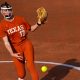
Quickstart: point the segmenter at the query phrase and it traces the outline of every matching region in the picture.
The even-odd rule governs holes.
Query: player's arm
[[[38,19],[38,22],[35,24],[31,26],[31,31],[35,31],[38,27],[39,25],[40,27],[41,23]]]
[[[13,53],[13,51],[11,47],[9,40],[8,42],[8,37],[6,36],[4,36],[3,39],[5,46],[10,53],[10,55],[17,58],[18,59],[22,60],[22,57],[18,54]]]
[[[32,26],[31,27],[31,31],[33,31],[37,29],[39,25],[40,26],[42,23],[43,25],[46,21],[48,16],[46,9],[43,7],[39,7],[41,8],[38,8],[36,12],[37,12],[37,16],[38,20],[37,24],[36,24]]]

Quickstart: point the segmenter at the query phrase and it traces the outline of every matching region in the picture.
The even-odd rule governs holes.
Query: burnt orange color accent
[[[32,44],[29,40],[25,40],[22,44],[18,45],[14,45],[17,52],[22,54],[20,55],[24,57],[23,61],[20,61],[15,58],[13,58],[14,62],[16,66],[16,68],[18,75],[20,78],[24,78],[25,74],[26,74],[25,69],[25,58],[27,62],[26,63],[28,69],[32,77],[32,80],[39,80],[37,70],[36,72],[34,61],[34,50]]]
[[[0,26],[0,37],[3,37],[7,35],[9,38],[10,43],[14,53],[20,53],[20,56],[21,54],[24,58],[23,61],[19,61],[18,59],[14,58],[13,58],[15,66],[16,66],[16,70],[17,70],[18,77],[23,78],[24,78],[26,73],[25,68],[25,60],[27,60],[27,63],[26,64],[28,69],[29,69],[32,79],[33,80],[39,80],[37,71],[36,71],[34,63],[34,53],[32,44],[27,38],[28,31],[30,28],[30,27],[25,21],[22,17],[14,17],[14,20],[11,22],[3,20],[1,21]]]
[[[19,17],[17,16],[13,18],[15,19],[11,22],[4,20],[1,21],[0,26],[0,37],[2,37],[8,35],[9,39],[10,39],[11,43],[18,43],[24,40],[27,35],[27,32],[30,28],[29,24],[26,22],[25,21],[23,17]],[[19,29],[24,28],[25,34],[26,35],[21,37],[20,32],[21,30]]]

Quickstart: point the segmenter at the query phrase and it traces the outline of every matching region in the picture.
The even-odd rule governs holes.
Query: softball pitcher
[[[26,74],[25,67],[25,60],[27,61],[26,64],[29,71],[31,75],[32,79],[33,80],[39,80],[39,77],[37,72],[35,68],[34,59],[34,52],[32,44],[28,38],[27,37],[28,31],[33,31],[37,28],[38,28],[39,25],[41,25],[41,22],[39,18],[38,21],[35,25],[30,26],[24,19],[23,17],[18,16],[14,16],[13,13],[12,6],[6,2],[2,4],[1,5],[1,14],[3,15],[4,19],[1,21],[0,26],[0,37],[3,39],[5,46],[10,53],[14,61],[15,67],[16,65],[16,69],[18,76],[18,80],[24,80],[25,74]]]

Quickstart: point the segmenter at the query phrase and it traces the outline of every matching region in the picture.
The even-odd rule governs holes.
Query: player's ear
[[[0,10],[0,11],[2,15],[2,10]]]
[[[1,12],[1,14],[3,14],[3,10],[0,10]]]
[[[2,9],[1,11],[0,9],[1,15],[3,13]]]

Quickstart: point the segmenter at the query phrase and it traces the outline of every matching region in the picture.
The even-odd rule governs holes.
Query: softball
[[[41,69],[42,72],[46,72],[48,70],[47,66],[42,66]]]

